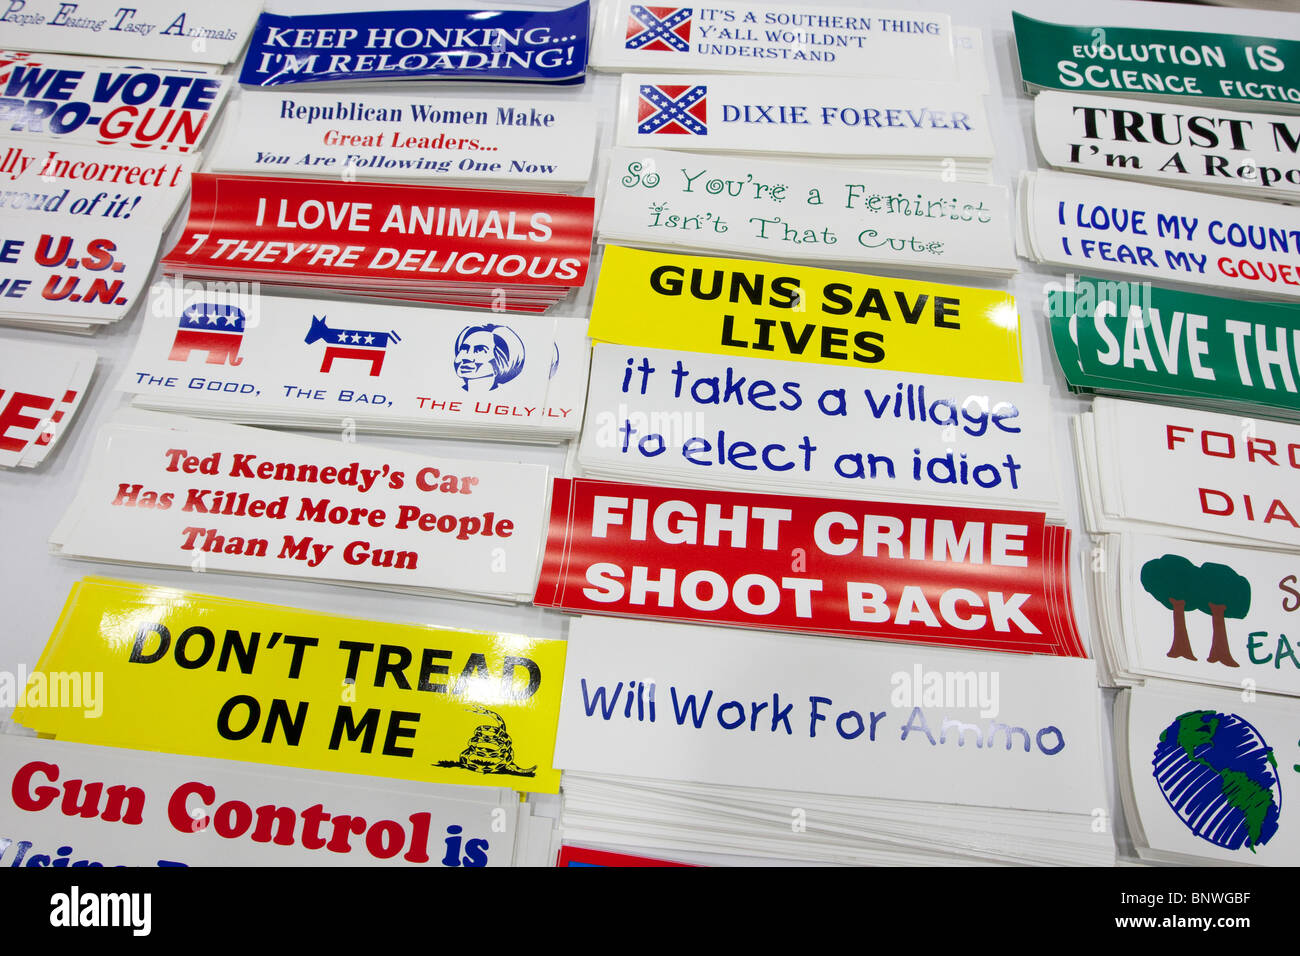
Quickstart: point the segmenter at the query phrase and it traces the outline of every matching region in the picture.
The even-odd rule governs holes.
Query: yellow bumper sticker
[[[56,628],[16,704],[15,721],[36,731],[69,741],[439,783],[481,785],[536,792],[557,793],[560,775],[552,764],[565,655],[564,641],[373,621],[93,577],[74,586]],[[74,684],[81,700],[71,701]]]

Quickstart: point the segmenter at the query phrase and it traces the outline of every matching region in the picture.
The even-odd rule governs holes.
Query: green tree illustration
[[[1251,589],[1249,580],[1225,565],[1207,562],[1200,567],[1201,597],[1196,608],[1210,614],[1213,621],[1213,630],[1211,648],[1206,660],[1232,667],[1239,666],[1232,656],[1228,645],[1225,622],[1226,618],[1243,619],[1251,607]]]
[[[1180,555],[1168,554],[1161,557],[1147,561],[1140,572],[1140,581],[1143,587],[1153,598],[1172,611],[1174,620],[1173,639],[1166,657],[1197,660],[1192,650],[1186,626],[1185,612],[1189,609],[1198,610],[1201,589],[1199,569],[1188,559]]]

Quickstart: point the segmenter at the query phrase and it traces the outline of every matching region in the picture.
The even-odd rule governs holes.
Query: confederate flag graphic
[[[630,8],[625,45],[626,49],[666,52],[689,52],[689,46],[692,9],[633,4]]]
[[[707,135],[706,97],[707,89],[705,85],[641,85],[639,89],[637,130],[639,134],[686,134]]]

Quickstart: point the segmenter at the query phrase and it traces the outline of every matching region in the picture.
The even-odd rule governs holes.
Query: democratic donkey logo
[[[330,372],[334,361],[341,359],[368,362],[370,366],[369,376],[374,377],[380,376],[388,346],[401,340],[395,331],[384,332],[378,331],[333,329],[326,326],[325,317],[313,316],[311,326],[304,341],[309,345],[322,340],[327,342],[320,369],[321,374]]]
[[[241,345],[246,323],[245,313],[237,307],[209,302],[198,302],[187,307],[182,314],[169,356],[170,361],[187,362],[192,351],[206,352],[205,364],[239,366],[243,360],[238,354]]]

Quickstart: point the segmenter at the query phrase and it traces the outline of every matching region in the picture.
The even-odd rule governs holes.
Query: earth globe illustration
[[[1274,753],[1254,726],[1236,714],[1202,710],[1181,714],[1162,732],[1152,758],[1153,774],[1159,789],[1175,814],[1196,836],[1226,850],[1248,849],[1252,854],[1278,832],[1281,792]]]

